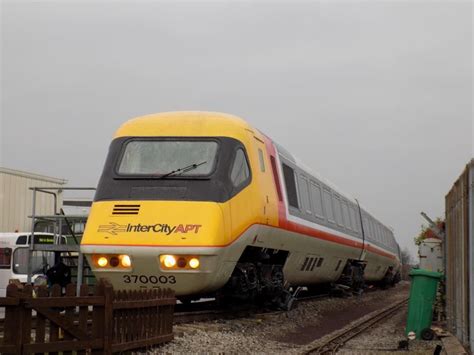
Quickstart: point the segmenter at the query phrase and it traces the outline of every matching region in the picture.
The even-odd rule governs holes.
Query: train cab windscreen
[[[236,176],[232,171],[236,160],[248,162],[247,152],[242,142],[230,137],[119,137],[112,141],[104,169],[96,192],[95,201],[108,200],[162,200],[185,201],[203,201],[224,202],[249,185],[252,177],[250,166],[243,172],[245,176],[243,183],[237,184],[232,179]]]
[[[126,143],[118,168],[119,175],[153,175],[157,177],[174,176],[188,177],[197,176],[208,176],[213,170],[216,159],[218,147],[218,143],[214,141],[205,141],[159,140],[155,141],[149,140],[133,140]]]

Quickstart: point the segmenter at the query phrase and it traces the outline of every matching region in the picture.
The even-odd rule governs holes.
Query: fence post
[[[21,313],[22,325],[20,329],[19,327],[19,332],[23,333],[21,337],[22,339],[22,346],[31,343],[32,313],[32,308],[26,308],[24,303],[31,299],[33,295],[33,289],[32,285],[26,284],[23,289],[23,301],[20,305],[21,309]]]
[[[74,311],[75,313],[75,308],[71,307],[70,308],[66,308],[65,313],[65,317],[71,321],[73,324],[75,316]],[[71,297],[77,296],[76,295],[75,288],[75,284],[70,284],[66,285],[66,296]],[[72,340],[73,338],[64,328],[64,340]],[[63,355],[72,355],[73,351],[63,351]]]
[[[105,345],[104,336],[104,321],[105,319],[104,314],[104,310],[105,302],[104,305],[94,306],[93,310],[92,321],[92,340],[101,339],[103,342],[103,349],[93,349],[91,353],[96,355],[103,354]],[[104,286],[103,279],[99,279],[96,285],[95,290],[95,296],[104,296]]]
[[[112,355],[112,349],[113,333],[112,335],[113,327],[113,310],[114,292],[113,287],[109,281],[105,279],[102,280],[104,287],[104,354],[108,355]]]
[[[4,337],[4,345],[15,345],[15,354],[21,354],[22,350],[21,347],[22,341],[21,337],[23,332],[17,330],[22,329],[21,312],[21,303],[16,306],[9,306],[5,307]],[[17,285],[12,283],[7,286],[6,293],[6,297],[10,297],[19,299],[19,291]]]

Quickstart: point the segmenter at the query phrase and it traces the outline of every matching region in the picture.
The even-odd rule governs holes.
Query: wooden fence
[[[49,290],[45,287],[34,288],[30,286],[20,287],[14,284],[8,285],[6,297],[0,299],[0,307],[4,307],[5,311],[3,339],[0,343],[0,353],[5,354],[57,353],[72,354],[73,350],[80,354],[109,354],[116,352],[149,347],[172,340],[173,315],[175,302],[174,291],[167,289],[160,289],[133,291],[114,291],[112,285],[106,280],[101,279],[96,286],[94,294],[89,296],[89,287],[82,284],[79,298],[75,294],[75,285],[71,284],[66,287],[64,296],[59,285],[55,285]]]

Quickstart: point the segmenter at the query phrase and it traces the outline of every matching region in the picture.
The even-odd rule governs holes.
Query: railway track
[[[275,310],[262,311],[261,308],[253,307],[244,307],[231,309],[219,308],[214,301],[208,301],[204,302],[200,302],[187,305],[179,304],[175,305],[174,322],[176,324],[181,324],[191,322],[199,322],[220,319],[234,319],[261,315],[278,314],[284,313],[288,311],[273,311]],[[298,306],[304,304],[305,302],[332,297],[334,296],[329,293],[322,293],[320,294],[306,295],[296,298],[294,306]],[[367,293],[372,292],[376,292],[378,289],[371,288],[366,291]]]
[[[372,327],[382,320],[396,312],[408,303],[408,298],[389,307],[383,309],[369,318],[357,323],[348,329],[331,337],[318,345],[305,351],[304,355],[315,354],[334,354],[346,343],[351,339]]]
[[[239,309],[222,309],[218,308],[192,311],[180,311],[181,309],[177,312],[174,313],[174,324],[181,324],[193,322],[200,322],[221,319],[234,319],[264,315],[280,314],[288,312],[284,310],[278,311],[272,310],[262,311],[261,308],[251,307],[244,307]],[[330,294],[319,294],[317,295],[308,296],[297,298],[295,301],[295,307],[309,301],[330,297]]]

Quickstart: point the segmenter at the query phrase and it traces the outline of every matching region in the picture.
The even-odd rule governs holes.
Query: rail
[[[397,311],[408,303],[408,299],[404,299],[404,300],[386,308],[378,312],[369,318],[362,321],[358,322],[341,333],[338,333],[316,346],[306,350],[305,355],[314,354],[335,354],[341,346],[343,346],[346,342],[363,332],[372,327],[379,322]]]

